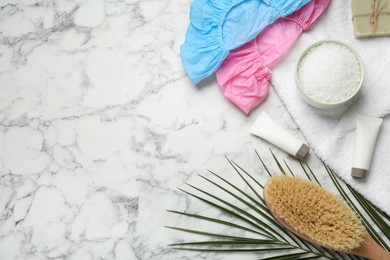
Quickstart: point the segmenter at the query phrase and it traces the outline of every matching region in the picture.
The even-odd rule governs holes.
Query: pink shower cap
[[[265,28],[255,39],[232,51],[224,61],[216,72],[217,81],[224,95],[247,114],[254,108],[263,102],[268,95],[271,70],[275,66],[294,44],[301,33],[314,23],[327,7],[330,0],[313,0],[297,11],[286,17],[279,19],[274,23]]]

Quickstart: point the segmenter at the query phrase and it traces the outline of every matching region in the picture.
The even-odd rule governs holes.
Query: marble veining
[[[264,105],[248,117],[223,98],[213,77],[198,87],[192,86],[181,65],[179,51],[188,22],[189,1],[151,0],[57,0],[0,0],[0,259],[69,259],[237,259],[237,255],[173,251],[166,245],[193,236],[166,229],[165,225],[197,225],[196,221],[169,214],[166,209],[201,211],[211,211],[207,206],[184,195],[176,189],[200,180],[196,175],[210,169],[223,173],[231,170],[224,155],[253,170],[261,169],[254,148],[272,165],[268,144],[248,134],[248,129],[263,109],[291,131],[299,135],[299,130],[273,91]],[[313,169],[324,172],[317,158],[313,155],[310,159]],[[276,154],[291,160],[284,152],[274,148]],[[258,259],[257,254],[244,254],[245,259]]]

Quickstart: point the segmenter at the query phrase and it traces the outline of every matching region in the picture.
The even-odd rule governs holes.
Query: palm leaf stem
[[[262,252],[267,251],[265,252],[273,251],[288,250],[295,249],[291,247],[279,248],[270,248],[252,249],[241,248],[237,249],[213,249],[195,248],[177,247],[175,247],[171,249],[180,250],[193,251],[212,252]]]
[[[252,239],[230,236],[219,234],[188,229],[166,226],[166,228],[176,229],[184,232],[195,233],[195,234],[226,238],[233,239],[230,241],[205,241],[195,242],[175,243],[168,246],[175,246],[198,245],[210,245],[208,246],[217,245],[244,245],[242,244],[275,245],[282,247],[262,249],[257,248],[251,249],[247,248],[243,249],[242,248],[232,249],[217,249],[191,248],[192,250],[197,251],[229,251],[233,252],[246,251],[268,251],[290,249],[294,249],[303,251],[307,254],[314,254],[318,257],[324,257],[328,259],[335,259],[326,255],[321,252],[315,252],[309,249],[305,249],[301,247],[284,242],[280,241]],[[176,249],[188,250],[187,248],[177,247]]]
[[[275,256],[271,257],[264,258],[261,260],[285,260],[296,259],[300,259],[301,256],[304,256],[308,254],[309,253],[305,252],[303,253],[299,253],[284,255]],[[318,258],[318,257],[319,256],[315,257]]]
[[[304,248],[280,241],[276,240],[267,240],[251,238],[246,238],[234,236],[225,235],[221,234],[202,231],[197,230],[187,229],[177,227],[165,226],[167,228],[178,230],[184,232],[221,238],[230,239],[230,241],[223,242],[222,240],[217,243],[213,243],[216,241],[186,242],[188,243],[175,243],[168,246],[203,245],[215,245],[219,243],[221,245],[238,244],[242,245],[243,244],[264,244],[264,246],[267,242],[270,246],[272,244],[276,245],[285,246],[283,247],[276,248],[280,250],[285,249],[294,249],[301,250],[307,253],[311,253],[317,255],[317,257],[321,256],[330,259],[334,259],[332,255],[329,257],[321,252],[315,252],[309,249],[304,249]],[[245,251],[266,251],[262,249],[247,249],[249,248],[241,249],[233,249],[229,250],[223,249],[209,249],[199,248],[197,249],[191,248],[191,250],[196,251],[228,251],[232,252]],[[178,247],[177,249],[183,250],[187,250],[186,248]]]
[[[219,246],[228,245],[232,246],[239,245],[278,245],[282,246],[285,244],[281,243],[278,243],[274,241],[270,240],[257,241],[233,240],[228,241],[224,240],[209,240],[211,241],[207,241],[187,242],[170,244],[167,246],[185,246],[192,245],[203,246],[201,245],[210,246]]]
[[[335,258],[336,258],[336,255],[342,258],[343,259],[344,259],[346,258],[342,256],[341,252],[337,251],[333,251],[327,248],[321,247],[317,245],[313,244],[309,244],[317,250],[321,252],[322,251],[326,252],[326,253]],[[347,257],[348,255],[351,260],[351,258],[348,254]]]
[[[246,248],[226,249],[216,249],[218,248],[213,249],[197,248],[192,248],[180,247],[179,243],[179,247],[175,247],[172,249],[181,250],[197,251],[220,252],[246,252],[251,251],[249,252],[260,251],[271,251],[292,250],[299,250],[297,249],[304,251],[304,252],[299,254],[306,254],[304,255],[310,254],[314,254],[313,258],[307,258],[309,259],[313,259],[321,257],[328,259],[335,259],[337,258],[331,257],[308,250],[303,249],[299,247],[293,246],[288,245],[287,247],[267,248]],[[299,258],[290,258],[293,259],[301,259]]]
[[[313,259],[317,259],[320,257],[318,256],[307,256],[309,257],[298,258],[298,260],[306,260]]]

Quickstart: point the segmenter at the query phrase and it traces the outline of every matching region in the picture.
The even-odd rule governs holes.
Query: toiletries
[[[310,147],[298,139],[283,128],[279,125],[273,120],[264,112],[262,112],[259,117],[251,128],[250,133],[259,137],[271,143],[280,148],[299,159],[302,160],[306,157],[310,149]]]
[[[371,161],[378,133],[381,125],[384,119],[360,115],[357,115],[356,120],[356,130],[355,145],[353,159],[351,175],[357,178],[364,178],[366,173],[370,166]]]
[[[390,36],[390,5],[387,0],[373,0],[369,1],[361,0],[352,0],[352,18],[354,27],[355,37],[358,38],[380,36]]]

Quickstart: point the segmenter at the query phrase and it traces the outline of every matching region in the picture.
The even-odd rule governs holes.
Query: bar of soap
[[[352,0],[352,9],[354,29],[355,37],[360,38],[378,36],[390,36],[390,0]],[[374,20],[373,12],[377,11],[378,13],[376,20],[376,26],[374,26]]]

